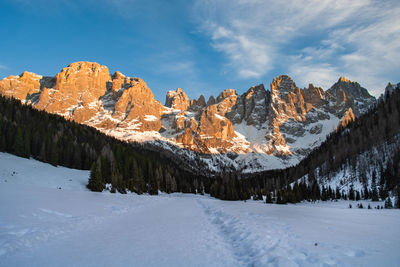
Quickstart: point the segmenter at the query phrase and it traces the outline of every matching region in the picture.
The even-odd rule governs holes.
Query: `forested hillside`
[[[94,191],[100,191],[108,184],[112,184],[112,191],[117,190],[124,193],[128,190],[140,193],[147,192],[151,194],[157,194],[159,190],[167,192],[208,192],[210,182],[209,178],[198,175],[172,155],[155,151],[137,143],[129,144],[104,135],[96,129],[69,121],[60,116],[50,114],[44,111],[39,111],[27,105],[21,104],[19,100],[0,96],[0,151],[11,153],[23,157],[32,157],[41,161],[77,169],[93,169],[88,187]]]

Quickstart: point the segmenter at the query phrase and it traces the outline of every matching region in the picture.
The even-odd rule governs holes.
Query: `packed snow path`
[[[398,249],[400,245],[400,212],[396,210],[386,210],[348,209],[348,202],[287,205],[268,205],[257,201],[235,202],[220,201],[206,196],[177,194],[155,196],[128,194],[95,193],[87,191],[84,186],[87,180],[88,172],[53,167],[36,161],[23,159],[0,153],[0,266],[396,266],[400,260]]]

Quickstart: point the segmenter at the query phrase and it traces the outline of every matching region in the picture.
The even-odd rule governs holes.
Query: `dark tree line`
[[[158,194],[159,190],[166,192],[173,192],[198,193],[209,192],[210,186],[210,178],[204,175],[200,175],[189,169],[182,167],[188,165],[168,154],[160,153],[144,144],[129,144],[105,135],[94,128],[82,125],[66,120],[62,117],[34,109],[30,106],[21,104],[20,101],[0,96],[0,151],[11,153],[26,158],[32,157],[38,160],[52,164],[78,169],[91,170],[88,188],[94,191],[102,191],[107,183],[112,185],[112,191],[118,191],[124,193],[128,190],[139,193],[147,192],[151,194]]]

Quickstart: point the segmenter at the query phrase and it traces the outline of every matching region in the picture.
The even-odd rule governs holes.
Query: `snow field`
[[[400,210],[378,210],[356,209],[356,202],[341,201],[337,202],[302,203],[295,205],[267,205],[260,201],[222,201],[205,196],[186,194],[163,194],[156,196],[129,194],[93,193],[85,188],[89,172],[52,166],[32,160],[22,159],[8,154],[0,153],[0,266],[396,266],[400,259],[398,251],[400,243]],[[353,209],[348,208],[349,203],[353,203]],[[365,208],[369,203],[363,202]]]

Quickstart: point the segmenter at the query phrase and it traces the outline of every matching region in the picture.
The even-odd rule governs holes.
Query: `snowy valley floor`
[[[267,205],[258,201],[236,202],[222,201],[205,196],[177,194],[154,196],[129,194],[93,193],[85,188],[89,172],[55,167],[32,160],[22,159],[8,154],[0,153],[0,266],[399,266],[400,258],[400,210],[385,210],[349,209],[348,202],[305,203],[294,205]]]

